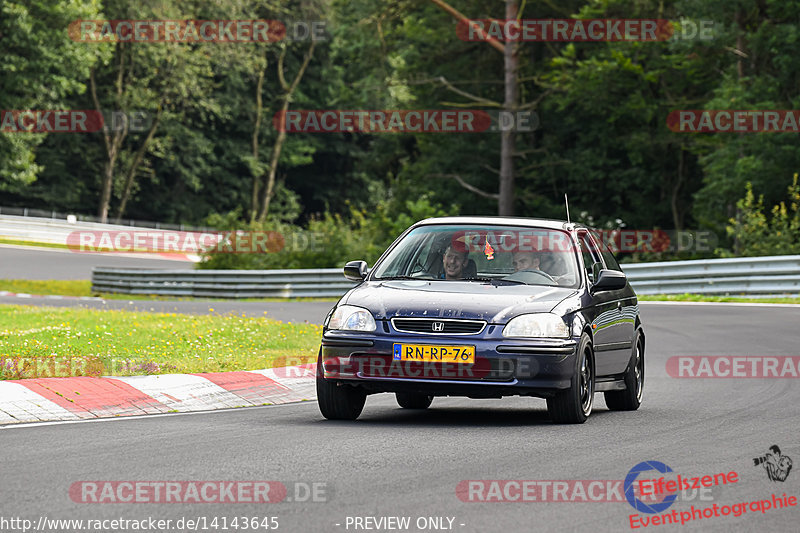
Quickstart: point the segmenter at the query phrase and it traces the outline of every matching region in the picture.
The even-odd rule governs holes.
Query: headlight
[[[375,322],[370,312],[366,309],[358,307],[346,305],[342,305],[335,310],[328,324],[328,328],[334,330],[365,331],[376,331],[376,326]]]
[[[505,337],[530,337],[553,338],[569,338],[569,331],[567,325],[560,316],[552,313],[537,313],[533,314],[526,314],[518,316],[511,320],[504,328],[502,334]]]

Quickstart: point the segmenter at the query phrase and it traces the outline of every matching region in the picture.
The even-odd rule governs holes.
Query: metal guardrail
[[[98,267],[92,270],[92,291],[113,293],[232,298],[249,298],[338,297],[356,284],[344,278],[341,269],[243,270],[180,270],[126,269]],[[692,293],[710,295],[800,295],[800,256],[772,256],[766,257],[623,264],[623,268],[638,295]]]
[[[747,296],[770,295],[800,295],[800,256],[777,256],[667,262],[628,264],[622,266],[637,294],[677,294],[690,293],[712,295],[740,294]]]
[[[184,231],[206,231],[210,228],[180,224],[176,224],[128,219],[120,219],[119,221],[114,217],[109,217],[108,222],[102,222],[99,217],[79,214],[70,214],[58,212],[54,210],[45,210],[22,207],[8,207],[0,206],[0,215],[2,215],[25,218],[30,220],[34,223],[42,223],[45,219],[55,221],[59,220],[66,221],[74,221],[68,223],[82,222],[96,224],[107,227],[116,226],[134,227],[141,228]]]
[[[341,269],[244,270],[128,269],[94,267],[92,274],[92,290],[96,292],[230,298],[252,298],[339,297],[356,284],[344,278]]]
[[[66,244],[69,235],[74,232],[81,231],[142,231],[163,233],[169,231],[175,231],[184,230],[189,227],[174,225],[170,228],[163,224],[156,228],[159,224],[154,223],[150,226],[119,225],[108,223],[102,223],[72,219],[47,218],[11,215],[6,214],[7,208],[3,208],[0,214],[0,236],[17,240],[62,244]],[[206,228],[189,228],[195,231],[219,231]]]

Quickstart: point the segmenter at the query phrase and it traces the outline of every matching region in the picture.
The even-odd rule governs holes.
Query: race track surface
[[[763,468],[752,463],[776,443],[794,462],[800,460],[799,417],[800,392],[797,379],[677,379],[666,374],[666,359],[676,355],[799,355],[796,329],[800,321],[800,309],[717,305],[642,305],[647,337],[647,378],[643,406],[636,412],[609,412],[598,394],[595,412],[584,426],[556,426],[548,420],[543,400],[523,398],[492,400],[437,398],[428,412],[402,411],[388,394],[369,397],[363,416],[356,422],[326,422],[313,402],[193,414],[0,429],[3,454],[0,511],[1,517],[82,519],[205,518],[208,526],[216,516],[218,527],[236,517],[277,517],[280,532],[368,531],[354,527],[354,517],[411,517],[409,529],[369,529],[373,531],[441,531],[445,529],[417,529],[418,517],[451,517],[453,531],[503,533],[541,531],[627,531],[634,508],[626,502],[466,502],[455,491],[463,480],[622,480],[634,465],[647,460],[661,461],[685,478],[735,471],[739,481],[688,501],[677,501],[667,512],[726,505],[800,494],[800,473],[795,468],[784,482],[770,481]],[[205,481],[277,480],[289,489],[288,500],[265,504],[75,503],[68,492],[73,483],[92,480]],[[680,528],[695,531],[797,531],[798,507],[695,520]],[[324,502],[293,501],[312,483],[324,483]],[[679,527],[660,525],[646,530],[675,531]],[[298,312],[313,301],[292,304]]]
[[[117,256],[106,254],[77,253],[70,250],[0,245],[0,279],[57,280],[87,280],[91,278],[92,267],[99,266],[121,268],[165,268],[190,269],[194,267],[193,262],[179,261],[157,258],[151,255],[131,256]]]

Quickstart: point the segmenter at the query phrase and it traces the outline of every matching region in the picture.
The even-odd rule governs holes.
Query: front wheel
[[[637,330],[634,341],[631,359],[624,375],[624,381],[627,389],[620,391],[608,391],[604,393],[606,405],[611,410],[637,410],[641,404],[644,382],[644,339],[640,331]]]
[[[325,379],[324,377],[318,376],[316,382],[318,405],[322,414],[326,419],[335,420],[356,420],[361,413],[365,404],[366,398],[366,393],[361,389],[348,385],[340,385],[333,381]]]
[[[576,366],[569,389],[557,392],[555,397],[547,399],[548,412],[552,420],[557,423],[570,424],[577,424],[584,423],[591,413],[593,405],[594,388],[594,381],[595,377],[593,351],[590,337],[583,333],[576,354]]]
[[[397,392],[396,395],[397,402],[400,407],[408,409],[427,409],[431,404],[433,400],[433,396],[423,395],[424,394],[404,393]]]

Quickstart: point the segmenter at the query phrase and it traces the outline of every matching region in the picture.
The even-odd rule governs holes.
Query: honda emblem
[[[433,322],[432,325],[432,330],[435,332],[443,332],[444,328],[444,323],[442,322]]]

